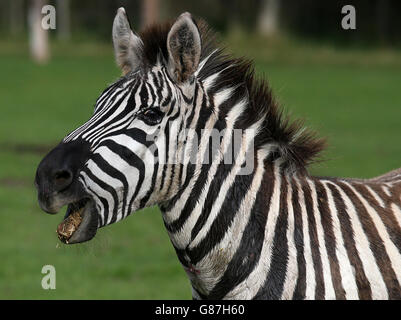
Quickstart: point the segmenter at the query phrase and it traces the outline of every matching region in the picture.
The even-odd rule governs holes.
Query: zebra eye
[[[160,123],[162,119],[164,114],[159,108],[155,107],[151,107],[138,114],[138,118],[145,122],[148,125],[155,125]]]

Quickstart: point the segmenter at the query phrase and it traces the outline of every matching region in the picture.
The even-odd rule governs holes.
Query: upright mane
[[[275,100],[266,81],[255,76],[253,61],[243,58],[236,58],[226,52],[225,48],[219,47],[215,35],[204,21],[200,19],[195,20],[201,35],[202,47],[200,63],[197,73],[197,78],[202,81],[214,74],[219,73],[218,81],[216,81],[211,89],[212,94],[226,88],[235,87],[233,95],[238,98],[247,97],[248,101],[245,111],[235,126],[244,130],[263,118],[261,129],[258,133],[255,142],[256,149],[262,148],[268,145],[274,147],[273,158],[281,158],[284,168],[291,170],[306,171],[306,167],[317,158],[320,153],[325,147],[325,140],[317,137],[316,133],[305,127],[302,120],[291,120],[288,116],[284,115],[283,110]],[[152,25],[141,32],[140,36],[143,42],[143,61],[145,66],[153,66],[159,61],[168,61],[167,38],[172,22]]]

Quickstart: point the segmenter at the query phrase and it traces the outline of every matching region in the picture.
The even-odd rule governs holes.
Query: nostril
[[[57,171],[54,175],[54,183],[57,190],[58,191],[59,191],[69,186],[72,182],[72,176],[73,178],[71,171],[67,170],[59,170],[61,171]]]

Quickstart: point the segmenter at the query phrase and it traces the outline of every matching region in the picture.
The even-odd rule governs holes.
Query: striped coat
[[[249,192],[255,191],[256,197],[244,197],[234,204],[231,197],[226,194],[228,200],[223,203],[220,214],[213,222],[211,229],[199,244],[191,250],[176,250],[193,284],[195,298],[230,299],[401,299],[401,265],[401,171],[397,170],[383,176],[369,180],[312,177],[298,174],[287,174],[278,166],[265,161],[260,163],[252,175],[243,179],[241,185]],[[230,226],[218,227],[229,220]]]

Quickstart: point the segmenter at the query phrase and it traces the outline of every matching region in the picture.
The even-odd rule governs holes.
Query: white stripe
[[[194,147],[198,148],[196,156],[196,163],[193,175],[185,190],[178,201],[177,201],[172,209],[168,212],[164,212],[163,218],[166,223],[171,223],[178,219],[185,205],[198,178],[203,157],[206,150],[207,145],[210,135],[203,135],[198,146],[194,145],[198,143],[198,137],[196,134],[195,129],[190,129],[188,133],[188,138],[184,153],[184,163],[186,164],[183,169],[183,181],[185,181],[187,168],[191,158]],[[191,124],[191,128],[193,128],[198,120],[202,103],[197,103],[197,109],[195,113],[194,118]],[[212,115],[205,124],[205,129],[209,129],[213,128],[217,118],[216,116]],[[158,176],[160,176],[164,166],[159,166]],[[161,147],[158,152],[163,153],[165,148]],[[160,178],[157,185],[158,189],[160,186]],[[200,94],[197,99],[202,99]],[[211,130],[206,131],[211,133]]]
[[[219,91],[213,96],[214,104],[215,106],[219,106],[220,107],[222,103],[228,100],[234,92],[234,88],[233,87],[229,87]],[[243,105],[247,102],[243,100],[236,104],[238,105],[239,104]],[[233,110],[230,110],[230,112],[231,114]],[[243,109],[243,108],[244,107],[240,108]]]
[[[391,206],[393,212],[399,227],[401,228],[401,210],[399,206],[393,203]]]
[[[347,214],[349,215],[352,227],[356,249],[358,253],[366,276],[370,284],[372,291],[372,299],[388,299],[387,289],[382,276],[370,247],[369,241],[364,231],[354,206],[350,199],[342,189],[331,181],[326,181],[336,187],[344,202]]]
[[[273,238],[275,234],[275,229],[280,207],[280,198],[281,178],[279,174],[279,165],[276,164],[274,168],[274,187],[272,196],[270,200],[264,237],[262,248],[258,262],[255,267],[245,280],[244,280],[234,288],[226,295],[225,299],[249,299],[254,297],[258,292],[264,283],[270,268],[272,250],[273,248]],[[247,210],[251,211],[249,206]],[[237,238],[235,242],[239,242]]]
[[[206,236],[209,232],[212,225],[219,214],[225,214],[221,212],[221,208],[226,198],[227,193],[230,189],[235,180],[236,176],[240,170],[245,158],[245,155],[249,147],[249,143],[254,140],[254,136],[249,137],[245,134],[242,139],[241,148],[237,157],[235,160],[235,164],[227,177],[222,184],[219,193],[206,221],[204,225],[189,246],[190,250],[191,249],[195,248]]]
[[[235,64],[231,64],[233,65],[230,65],[216,73],[213,74],[207,78],[202,82],[204,87],[206,91],[214,86],[215,83],[219,75],[228,69],[235,66]]]
[[[284,284],[283,289],[283,293],[281,299],[292,299],[297,281],[298,277],[297,251],[295,246],[294,235],[294,228],[295,224],[294,217],[294,212],[292,202],[292,187],[290,182],[291,178],[287,176],[288,184],[287,204],[288,216],[287,238],[288,248],[288,259],[286,269],[286,275]]]
[[[210,76],[203,81],[203,85],[206,91],[211,88],[214,84],[220,73],[221,72],[216,72],[218,73],[215,73]]]
[[[104,208],[103,204],[98,197],[98,195],[93,192],[85,185],[85,181],[83,176],[79,176],[79,180],[82,185],[85,186],[85,189],[88,194],[92,196],[92,197],[95,202],[98,212],[98,214],[101,220],[102,221],[98,222],[98,228],[105,224],[105,216],[100,213],[104,212]]]
[[[362,203],[366,209],[375,226],[383,242],[384,246],[392,265],[392,269],[393,269],[396,275],[399,285],[401,285],[401,255],[398,249],[392,241],[382,220],[376,211],[355,189],[350,183],[344,182],[354,193]]]
[[[95,111],[102,103],[102,109],[106,106],[110,104],[111,101],[115,95],[115,93],[121,93],[122,91],[126,91],[126,89],[132,85],[138,79],[134,78],[131,78],[133,79],[122,83],[121,86],[115,87],[113,92],[111,92],[112,87],[111,85],[110,89],[103,93],[102,96],[97,99],[96,103],[96,107]]]
[[[121,88],[116,88],[114,92],[113,92],[109,95],[107,100],[101,110],[96,112],[95,113],[88,121],[81,126],[76,129],[66,137],[64,141],[68,141],[76,139],[82,133],[83,133],[94,124],[95,124],[98,119],[101,118],[102,115],[108,111],[108,108],[110,104],[111,100],[115,101],[114,98],[117,97],[116,100],[117,100],[121,97],[126,93],[128,84]]]
[[[141,195],[144,195],[149,189],[152,183],[152,179],[154,167],[154,156],[148,148],[131,137],[124,134],[120,134],[115,136],[110,137],[107,139],[121,145],[126,146],[142,160],[145,166],[144,180],[136,198],[132,205],[131,212],[129,207],[123,215],[123,218],[129,215],[134,210],[138,209],[138,202],[140,202]],[[127,206],[128,206],[131,201],[136,188],[137,183],[139,179],[139,170],[134,166],[132,166],[117,154],[105,146],[102,146],[96,150],[105,158],[107,154],[107,161],[123,174],[125,175],[129,185],[129,189],[127,195]]]
[[[105,198],[108,204],[109,210],[109,214],[108,221],[110,220],[113,214],[114,202],[114,200],[111,194],[106,190],[102,188],[95,182],[89,178],[85,172],[81,172],[81,175],[86,185],[90,186],[90,187],[96,194],[100,195],[104,198]],[[102,222],[105,226],[108,222],[103,219],[106,217],[102,217]]]
[[[199,85],[198,90],[197,100],[195,103],[196,107],[192,121],[189,126],[189,128],[184,128],[185,132],[184,133],[187,137],[187,142],[184,146],[184,149],[182,155],[183,162],[182,173],[182,181],[186,180],[188,165],[190,162],[190,156],[191,158],[194,143],[196,143],[199,141],[194,137],[198,138],[195,131],[196,125],[198,121],[202,105],[203,97],[207,96],[201,91],[201,87]],[[184,121],[187,122],[187,117]]]
[[[334,299],[336,298],[332,280],[331,270],[326,247],[324,235],[324,231],[321,220],[321,214],[323,214],[319,211],[315,183],[307,178],[307,182],[311,191],[311,196],[313,204],[313,211],[316,224],[317,236],[318,243],[316,244],[319,250],[319,255],[321,258],[323,275],[325,294],[325,299],[328,300]]]
[[[210,136],[213,131],[212,130],[217,120],[218,108],[222,102],[223,102],[231,96],[230,90],[221,90],[223,91],[216,94],[215,103],[216,110],[210,117],[205,126],[197,152],[196,157],[196,165],[194,175],[191,181],[184,192],[179,200],[175,204],[174,208],[163,215],[163,218],[166,223],[170,224],[179,219],[181,213],[185,205],[198,178],[203,161],[205,153],[208,149]],[[242,101],[237,104],[241,105],[245,102]],[[183,245],[187,245],[188,243],[183,243]],[[213,171],[213,168],[209,169]]]
[[[195,77],[197,77],[199,73],[202,69],[208,60],[214,53],[218,51],[218,49],[213,50],[206,58],[205,58],[200,62],[197,69],[195,73]]]
[[[106,146],[101,146],[103,147],[98,148],[94,153],[99,155],[108,163],[118,171],[125,176],[128,184],[127,203],[128,204],[136,185],[139,175],[137,168],[131,166],[123,159],[119,155],[115,153]],[[116,222],[119,221],[127,215],[122,211],[123,197],[124,187],[121,182],[120,188],[115,188],[118,194],[120,201],[117,219]],[[105,183],[109,184],[109,180],[104,179]],[[88,165],[89,169],[92,171],[89,163]]]
[[[385,206],[384,202],[383,201],[377,194],[369,185],[365,185],[366,188],[371,194],[379,204],[380,206],[384,208]]]
[[[162,163],[167,165],[165,172],[164,184],[162,188],[159,193],[167,198],[169,193],[174,194],[175,190],[171,187],[175,184],[171,182],[173,171],[173,166],[176,170],[178,168],[176,156],[178,153],[177,149],[178,143],[178,139],[180,123],[177,120],[171,123],[169,131],[169,141],[167,141],[169,147],[167,157],[166,155],[165,163]],[[163,149],[164,152],[167,149],[165,145],[160,144],[159,150]],[[178,175],[175,175],[176,180]],[[165,152],[162,153],[165,154]],[[158,190],[160,189],[155,189]]]
[[[105,134],[110,134],[128,126],[132,121],[132,119],[134,112],[129,112],[121,119],[117,121],[109,123],[109,125],[103,128],[95,133],[89,138],[87,140],[92,143],[92,147],[96,145],[101,142]],[[112,131],[111,129],[112,126]]]
[[[383,185],[382,188],[382,189],[386,194],[387,196],[391,197],[392,195],[388,187]]]
[[[194,209],[191,214],[185,222],[182,228],[176,233],[169,233],[171,240],[177,248],[183,249],[189,245],[191,238],[192,229],[193,229],[201,213],[211,184],[227,149],[230,145],[233,130],[232,129],[236,120],[243,112],[245,105],[245,101],[239,101],[230,111],[227,117],[227,127],[223,137],[221,146],[222,150],[219,152],[218,156],[214,158],[212,163],[208,170],[208,175],[205,183],[202,189],[202,193],[198,197],[197,205]],[[228,98],[231,93],[227,93],[226,98]]]
[[[97,126],[96,125],[98,120],[102,118],[103,115],[109,111],[109,105],[108,105],[104,107],[99,111],[92,116],[88,121],[78,128],[73,132],[74,136],[70,138],[70,140],[74,140],[80,136],[80,135],[85,133],[88,130],[96,130]],[[113,92],[112,97],[108,98],[111,99],[115,96],[117,97],[118,96],[117,100],[124,95],[126,90],[122,90],[120,91],[116,91],[119,93],[114,93]],[[111,101],[115,103],[115,100]]]
[[[323,182],[327,195],[328,201],[329,212],[331,216],[332,220],[333,232],[335,238],[336,248],[336,256],[338,261],[341,278],[342,287],[344,288],[346,299],[350,299],[354,300],[359,298],[357,285],[354,273],[344,243],[340,222],[338,215],[342,214],[337,211],[331,191],[328,187],[326,183]]]
[[[116,205],[117,207],[117,221],[121,220],[122,216],[121,208],[123,195],[123,185],[121,181],[112,177],[102,170],[94,161],[90,159],[87,163],[87,167],[92,173],[92,174],[115,190],[117,195],[117,203],[112,202],[114,203],[113,208],[109,208],[109,215],[107,223],[109,224],[111,219],[112,214],[112,210]]]
[[[114,112],[106,117],[100,117],[94,121],[91,118],[89,121],[91,125],[90,129],[85,131],[82,135],[83,140],[84,139],[90,139],[90,138],[96,131],[104,126],[106,127],[109,123],[111,123],[113,119],[119,115],[126,107],[128,100],[133,93],[126,95],[124,99],[120,104],[114,111]],[[118,96],[117,100],[122,96],[124,95],[124,92]]]
[[[211,262],[223,259],[226,261],[231,261],[241,242],[241,240],[237,238],[242,235],[249,221],[250,216],[256,197],[257,191],[259,190],[265,170],[264,169],[264,160],[268,154],[267,150],[262,149],[257,152],[257,165],[251,185],[242,201],[238,210],[234,216],[233,220],[230,226],[227,230],[222,240],[200,261],[196,264],[195,268],[202,271],[198,276],[205,284],[206,293],[210,291],[218,282],[223,275],[228,265],[228,263],[217,268],[213,268]],[[226,298],[230,298],[228,295]]]
[[[304,254],[306,274],[305,276],[306,280],[306,284],[305,297],[306,300],[313,300],[315,297],[316,280],[315,276],[315,272],[312,258],[311,245],[311,240],[309,234],[309,220],[307,214],[304,194],[302,188],[298,179],[294,177],[297,185],[298,193],[298,197],[301,210],[302,223],[303,233]]]

